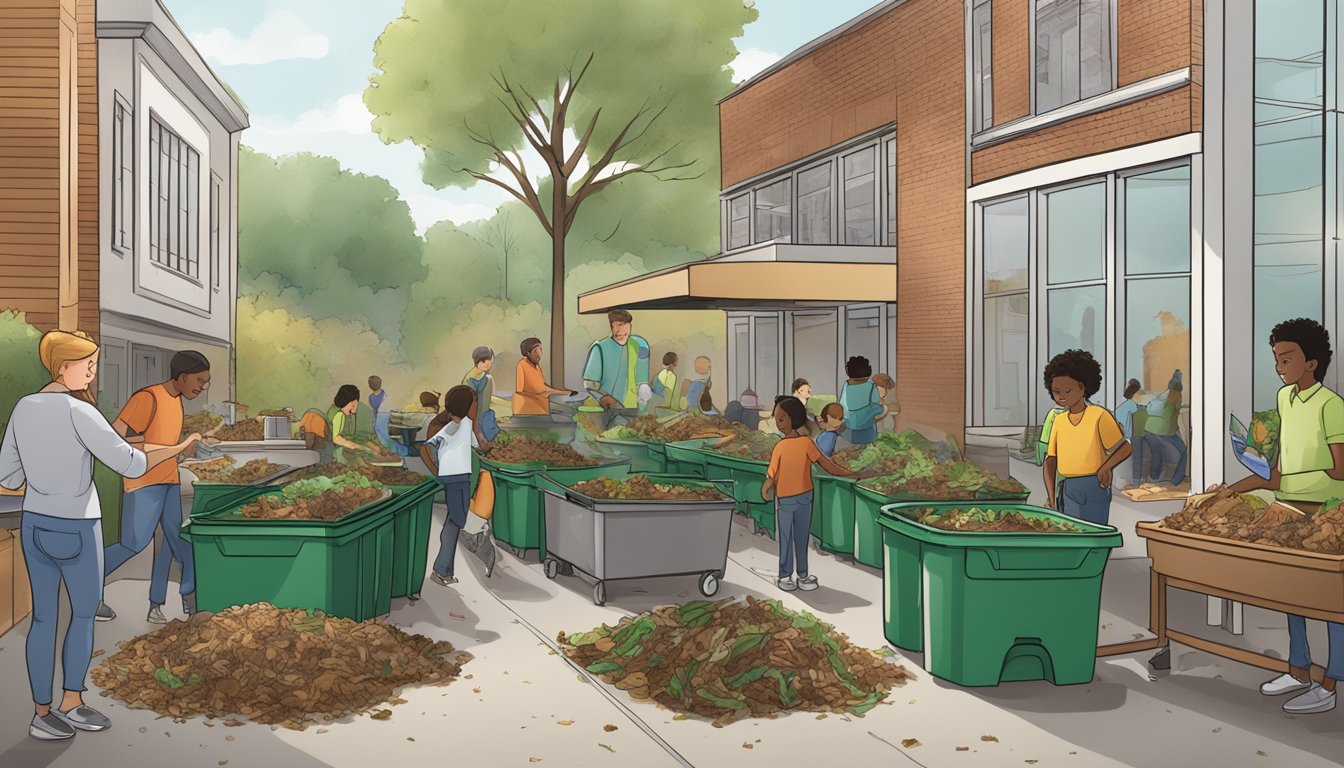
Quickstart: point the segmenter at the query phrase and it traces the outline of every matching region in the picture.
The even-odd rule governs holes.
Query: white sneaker
[[[1335,692],[1325,690],[1320,684],[1313,684],[1310,689],[1285,703],[1282,709],[1288,714],[1309,714],[1326,712],[1334,709],[1336,704],[1336,696]]]
[[[808,576],[799,578],[797,582],[797,589],[804,591],[813,591],[819,588],[819,583],[816,576]]]
[[[776,583],[778,588],[784,591],[791,592],[796,590],[797,586],[792,578],[779,578]]]
[[[1279,677],[1264,683],[1260,687],[1261,694],[1269,696],[1277,696],[1306,690],[1311,687],[1311,684],[1298,680],[1290,674],[1284,674]]]

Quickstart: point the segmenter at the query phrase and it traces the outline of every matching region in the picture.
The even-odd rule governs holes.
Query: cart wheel
[[[702,595],[706,597],[712,597],[718,592],[720,584],[718,574],[709,572],[702,575],[699,582],[699,589]]]
[[[593,593],[593,601],[596,606],[604,606],[607,598],[605,586],[604,582],[598,581],[595,586]]]
[[[548,557],[544,565],[544,570],[545,576],[549,579],[555,579],[559,570],[559,564],[556,559]]]

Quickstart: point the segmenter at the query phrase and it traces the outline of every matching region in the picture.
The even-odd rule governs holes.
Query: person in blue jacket
[[[844,409],[849,442],[854,445],[867,445],[875,441],[877,437],[876,419],[884,410],[876,385],[871,381],[872,373],[871,364],[867,358],[862,356],[849,357],[845,367],[848,380],[842,385],[838,401]]]
[[[640,409],[639,387],[649,380],[650,347],[646,340],[632,333],[633,316],[626,310],[618,309],[607,313],[612,336],[593,343],[590,348],[583,374],[585,388],[604,410],[609,422],[618,415],[632,416]]]

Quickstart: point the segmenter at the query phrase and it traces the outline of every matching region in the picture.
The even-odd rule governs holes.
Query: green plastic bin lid
[[[881,508],[878,522],[882,527],[925,542],[956,546],[993,547],[1048,547],[1115,548],[1123,545],[1122,536],[1116,528],[1080,520],[1049,509],[1024,504],[983,501],[959,502],[942,502],[918,501],[886,505]],[[906,513],[925,508],[945,511],[973,508],[1012,511],[1017,511],[1033,517],[1046,517],[1069,522],[1080,528],[1080,532],[999,532],[951,531],[921,524]]]

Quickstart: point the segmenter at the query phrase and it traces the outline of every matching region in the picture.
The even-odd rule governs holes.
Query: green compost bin
[[[733,496],[740,510],[751,518],[758,533],[765,532],[773,539],[776,531],[775,502],[764,499],[761,492],[768,468],[768,462],[727,455],[702,448],[700,452],[705,456],[706,466],[725,470],[732,483]],[[711,476],[706,479],[717,480],[724,478]],[[719,474],[706,471],[708,475]]]
[[[441,488],[436,479],[428,478],[423,482],[413,486],[385,486],[392,490],[394,495],[387,503],[387,512],[392,516],[393,538],[391,598],[419,597],[426,574],[434,502]]]
[[[123,477],[95,459],[93,479],[98,496],[101,513],[101,522],[104,546],[109,546],[119,542],[123,495]]]
[[[662,450],[665,454],[667,474],[671,476],[692,476],[707,480],[707,468],[704,454],[698,450],[709,443],[713,442],[718,438],[702,439],[698,439],[668,443],[662,446]]]
[[[879,523],[884,535],[884,633],[889,642],[902,649],[924,653],[924,669],[938,677],[962,686],[995,686],[1004,681],[1047,680],[1056,685],[1084,684],[1093,680],[1103,575],[1110,550],[1122,545],[1122,536],[1114,527],[1092,524],[1045,509],[1026,505],[979,502],[932,503],[916,502],[887,505],[881,509]],[[1083,531],[1003,533],[946,531],[914,522],[913,511],[926,508],[945,511],[971,508],[1016,511],[1026,516],[1066,520]]]
[[[854,519],[853,552],[855,561],[874,568],[882,568],[884,564],[884,535],[879,523],[881,509],[886,505],[905,502],[919,502],[925,505],[949,503],[942,500],[921,499],[915,494],[885,495],[864,486],[862,479],[854,485]],[[1030,494],[1029,490],[1015,494],[1007,494],[1003,492],[983,492],[984,496],[970,501],[1005,503],[1025,502]]]
[[[814,489],[814,501],[811,532],[818,540],[820,547],[824,550],[840,554],[854,555],[855,521],[855,479],[835,476],[818,467],[814,467],[812,473]]]
[[[628,459],[631,472],[666,474],[666,453],[661,444],[643,441],[621,440],[599,437],[595,439],[600,449],[608,453]]]
[[[393,566],[393,517],[387,513],[388,500],[376,502],[332,522],[280,520],[250,520],[240,517],[239,506],[267,492],[259,490],[251,497],[229,507],[189,519],[182,534],[193,546],[197,584],[197,608],[215,613],[237,605],[265,602],[284,608],[311,609],[361,622],[390,613]]]
[[[258,486],[206,483],[196,482],[192,484],[193,494],[190,517],[199,517],[210,512],[214,512],[249,501],[261,491],[272,490],[273,486]]]
[[[529,549],[539,549],[539,557],[545,558],[543,523],[544,496],[537,483],[537,477],[545,472],[560,483],[569,484],[604,476],[626,477],[629,473],[628,456],[592,466],[570,467],[547,467],[539,463],[521,464],[506,464],[494,462],[486,458],[480,460],[481,468],[490,471],[494,480],[495,498],[491,527],[495,538],[519,553]]]

